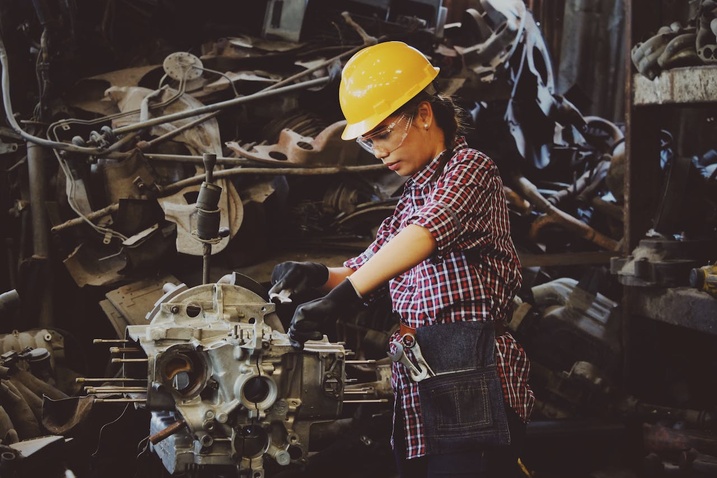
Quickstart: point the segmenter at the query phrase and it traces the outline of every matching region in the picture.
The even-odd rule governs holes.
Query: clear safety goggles
[[[387,155],[399,148],[403,143],[408,135],[409,129],[412,123],[413,116],[403,113],[396,119],[387,125],[380,126],[379,128],[365,135],[356,138],[356,142],[364,149],[373,155],[380,153]],[[401,125],[405,122],[405,128]]]

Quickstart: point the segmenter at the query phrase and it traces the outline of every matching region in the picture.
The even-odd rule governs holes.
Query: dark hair
[[[428,93],[424,90],[418,94],[399,109],[396,113],[407,113],[415,115],[419,104],[424,101],[431,104],[438,126],[443,130],[445,138],[445,145],[448,150],[452,150],[457,136],[465,133],[470,123],[468,120],[469,116],[468,112],[464,109],[457,105],[451,97]]]

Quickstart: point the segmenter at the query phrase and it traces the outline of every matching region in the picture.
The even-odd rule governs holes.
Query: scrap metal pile
[[[352,142],[342,141],[337,89],[342,63],[365,45],[400,39],[423,51],[441,71],[436,84],[472,113],[469,143],[491,155],[501,171],[510,208],[513,236],[524,266],[524,283],[509,327],[530,352],[537,398],[535,419],[674,415],[675,411],[651,406],[618,390],[622,353],[618,295],[606,266],[620,252],[625,144],[620,126],[603,118],[586,116],[556,91],[552,61],[538,26],[522,0],[480,0],[455,23],[448,23],[442,0],[366,1],[163,2],[159,0],[97,1],[18,3],[0,0],[2,99],[7,127],[0,128],[4,241],[7,245],[0,318],[4,333],[57,336],[104,333],[113,344],[107,370],[60,359],[62,380],[28,427],[7,405],[16,382],[11,368],[3,377],[0,392],[2,467],[20,478],[48,463],[23,451],[22,444],[45,436],[78,437],[93,405],[118,403],[150,414],[139,451],[157,455],[166,474],[232,473],[259,478],[318,465],[322,450],[349,436],[352,458],[387,447],[387,429],[366,425],[391,415],[386,343],[397,322],[385,300],[377,300],[369,311],[346,321],[301,352],[292,350],[283,331],[291,311],[267,300],[267,264],[280,254],[354,254],[370,242],[373,230],[392,209],[403,181]],[[33,358],[41,348],[34,343],[1,341],[0,352]],[[22,395],[29,406],[39,398]],[[234,269],[245,273],[221,278]]]

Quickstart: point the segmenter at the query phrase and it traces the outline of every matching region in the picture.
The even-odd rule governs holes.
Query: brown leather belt
[[[400,323],[399,336],[402,337],[407,334],[409,334],[415,336],[416,330],[416,329],[409,326],[401,322]]]
[[[411,327],[407,325],[402,322],[400,322],[399,336],[402,337],[407,334],[409,334],[415,337],[416,329]],[[507,327],[504,321],[494,321],[495,332],[496,336],[500,336],[504,335],[507,331]]]

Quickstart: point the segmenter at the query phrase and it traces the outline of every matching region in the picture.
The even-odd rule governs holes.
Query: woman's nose
[[[374,155],[377,159],[382,160],[388,156],[390,154],[386,151],[381,149],[376,149],[375,147],[374,151]]]

